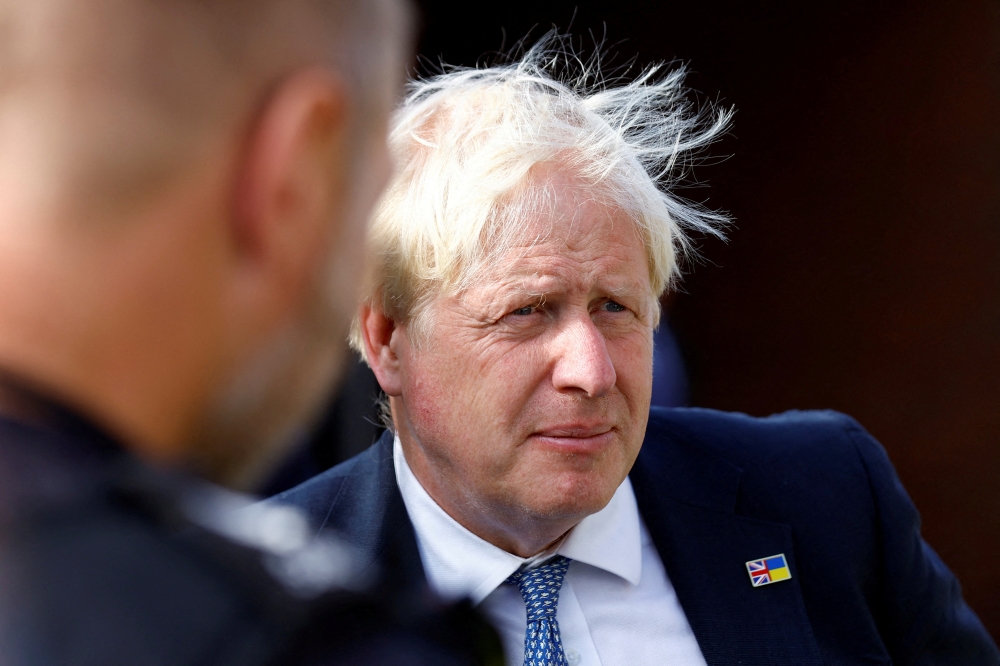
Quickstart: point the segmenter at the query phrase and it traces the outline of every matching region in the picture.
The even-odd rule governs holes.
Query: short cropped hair
[[[50,125],[38,132],[65,157],[78,159],[71,176],[78,201],[101,192],[97,199],[122,200],[174,175],[187,173],[200,159],[200,151],[251,124],[273,90],[288,75],[307,67],[332,68],[348,87],[356,118],[367,119],[369,107],[378,101],[386,76],[394,76],[410,45],[410,5],[408,0],[0,0],[0,110],[44,103],[46,113],[31,116]]]
[[[589,197],[630,217],[647,250],[653,297],[659,297],[678,275],[678,257],[691,251],[687,230],[718,234],[728,218],[672,195],[669,188],[682,180],[695,155],[728,129],[731,110],[694,110],[682,86],[684,67],[650,66],[630,81],[610,80],[601,74],[599,55],[584,63],[565,47],[566,38],[551,32],[513,63],[481,68],[451,68],[436,76],[410,81],[407,94],[391,121],[390,146],[398,169],[374,216],[368,241],[368,270],[361,303],[417,330],[426,305],[438,294],[459,292],[490,271],[519,238],[525,220],[552,205],[552,195],[536,176],[548,166],[583,183]],[[357,320],[351,334],[351,346],[365,355]]]

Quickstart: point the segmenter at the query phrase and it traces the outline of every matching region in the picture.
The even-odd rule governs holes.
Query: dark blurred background
[[[424,28],[419,48],[425,59],[472,66],[530,34],[536,38],[554,25],[572,31],[586,50],[599,38],[621,65],[635,55],[640,65],[663,60],[687,63],[696,100],[736,106],[735,130],[712,151],[730,158],[695,171],[711,187],[686,189],[682,195],[730,212],[737,220],[728,242],[703,241],[703,263],[690,267],[681,291],[669,303],[670,324],[679,342],[693,405],[765,415],[794,408],[833,408],[853,415],[884,444],[924,518],[924,536],[962,580],[966,597],[996,638],[1000,633],[1000,112],[1000,1],[976,0],[867,2],[862,0],[657,2],[637,0],[582,4],[553,0],[482,3],[423,0]],[[378,388],[360,366],[311,444],[311,464],[321,468],[372,443],[371,402]]]

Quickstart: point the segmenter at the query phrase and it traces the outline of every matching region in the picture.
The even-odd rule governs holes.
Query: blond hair
[[[398,169],[373,218],[368,245],[368,273],[362,292],[362,303],[413,328],[435,294],[460,292],[494,266],[520,238],[524,220],[551,204],[552,194],[532,176],[549,165],[585,184],[589,196],[628,215],[647,248],[651,286],[658,297],[678,276],[678,256],[692,251],[686,232],[692,230],[718,235],[728,220],[724,215],[684,201],[669,192],[683,178],[698,152],[728,130],[731,110],[695,111],[684,96],[682,67],[667,71],[660,65],[651,66],[629,82],[607,81],[600,72],[600,57],[584,62],[566,48],[566,38],[550,32],[514,63],[483,68],[452,68],[437,76],[410,82],[407,95],[391,120],[390,145]],[[351,346],[365,355],[357,320],[351,332]]]

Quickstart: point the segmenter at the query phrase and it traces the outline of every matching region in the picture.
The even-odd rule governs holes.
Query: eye
[[[609,300],[602,304],[602,308],[609,312],[623,312],[628,308],[614,301]]]
[[[517,316],[525,316],[533,314],[535,310],[535,306],[525,306],[514,310],[509,314]]]

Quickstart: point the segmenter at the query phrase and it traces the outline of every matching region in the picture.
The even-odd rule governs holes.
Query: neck
[[[0,369],[0,415],[8,417],[17,421],[35,424],[42,424],[47,422],[51,416],[51,403],[41,397],[44,391],[28,386],[29,383],[20,378],[15,378],[11,374]]]
[[[173,464],[182,458],[184,441],[211,382],[198,363],[214,367],[195,343],[211,333],[196,324],[202,319],[176,295],[190,285],[198,271],[189,263],[170,261],[161,250],[179,242],[163,231],[170,226],[136,222],[125,228],[92,229],[88,226],[21,217],[12,223],[10,216],[0,215],[0,312],[4,312],[4,324],[0,329],[0,366],[97,422],[140,456],[153,462]],[[188,255],[194,264],[198,256]]]

